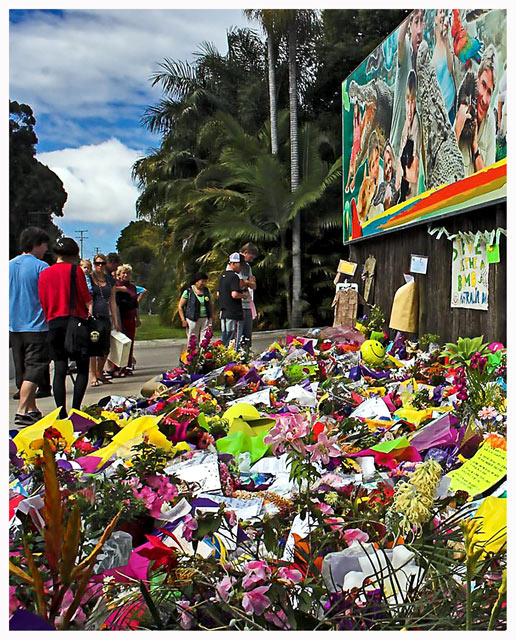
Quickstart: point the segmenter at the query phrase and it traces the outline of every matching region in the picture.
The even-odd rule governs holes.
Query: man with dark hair
[[[45,371],[48,372],[49,360],[47,342],[48,328],[39,299],[38,284],[40,273],[49,266],[42,259],[48,249],[49,237],[45,231],[36,227],[29,227],[22,232],[20,238],[20,247],[22,254],[9,261],[9,284],[10,288],[9,305],[9,334],[15,369],[16,383],[19,390],[18,406],[14,421],[16,425],[25,426],[35,423],[42,417],[36,406],[36,391],[39,385],[43,386],[45,382]]]
[[[461,102],[461,89],[457,98],[457,111],[454,128],[459,147],[464,161],[465,175],[469,176],[493,164],[496,156],[496,120],[493,111],[490,107],[496,84],[497,53],[494,44],[489,44],[483,52],[476,78],[476,90],[469,104]],[[469,77],[474,85],[473,71],[468,71],[463,81],[462,87]]]
[[[115,279],[115,273],[118,267],[122,264],[122,260],[119,254],[115,252],[111,252],[107,254],[107,264],[105,268],[106,274],[108,274]]]
[[[239,326],[243,319],[242,300],[249,297],[248,291],[241,291],[240,281],[238,275],[241,269],[242,259],[239,253],[232,253],[229,258],[229,268],[223,272],[219,279],[218,287],[218,291],[221,313],[222,342],[227,347],[232,339],[237,339]]]
[[[244,260],[238,273],[241,287],[249,291],[249,297],[242,300],[243,319],[239,326],[239,332],[237,338],[237,345],[239,345],[241,338],[246,338],[246,346],[251,346],[252,336],[253,320],[256,315],[256,311],[254,303],[254,291],[256,288],[256,280],[252,272],[251,264],[257,257],[259,253],[258,249],[253,243],[249,242],[242,246],[240,253],[243,256]]]

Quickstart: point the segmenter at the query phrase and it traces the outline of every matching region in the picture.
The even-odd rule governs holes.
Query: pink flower
[[[264,438],[264,443],[272,445],[274,455],[281,455],[287,448],[291,448],[303,454],[306,448],[302,439],[309,433],[311,424],[310,419],[306,414],[294,414],[290,413],[281,415],[276,418],[276,424]]]
[[[244,589],[251,587],[259,582],[267,580],[270,575],[271,571],[266,562],[260,561],[251,561],[246,564],[244,568],[245,576],[242,581],[242,585]]]
[[[228,520],[229,525],[232,527],[238,522],[238,519],[234,510],[227,510],[226,509],[225,514]]]
[[[330,515],[334,514],[334,511],[332,507],[320,501],[317,500],[313,502],[315,505],[323,514]]]
[[[191,515],[187,514],[184,519],[183,528],[183,533],[182,531],[184,537],[186,541],[191,541],[193,532],[198,528],[198,523]]]
[[[337,439],[337,437],[328,438],[325,432],[321,432],[318,437],[317,443],[306,447],[307,450],[312,454],[310,459],[312,463],[319,459],[323,465],[330,463],[329,462],[331,457],[338,457],[342,455],[341,450],[335,446]]]
[[[369,535],[361,530],[359,529],[348,529],[344,531],[344,536],[349,547],[355,541],[363,543],[367,542],[369,539]]]
[[[286,614],[281,608],[280,610],[276,611],[269,611],[265,612],[264,617],[268,622],[272,622],[274,624],[278,627],[284,629],[290,629],[291,627]]]
[[[494,407],[490,406],[486,407],[485,405],[477,414],[479,418],[484,419],[495,418],[498,414],[498,413]]]
[[[13,615],[17,609],[21,606],[21,603],[15,594],[16,590],[16,586],[10,586],[9,589],[9,615]]]
[[[227,602],[228,601],[233,590],[233,584],[235,583],[235,579],[229,576],[226,576],[216,585],[217,599]]]
[[[302,573],[296,569],[292,569],[288,567],[280,567],[277,574],[279,580],[289,583],[289,587],[302,581],[303,577]]]
[[[193,616],[188,611],[191,603],[187,600],[180,600],[176,602],[177,609],[180,614],[180,626],[186,630],[191,629],[193,620]]]
[[[264,594],[269,590],[271,585],[263,585],[245,593],[242,600],[242,605],[247,614],[255,614],[258,616],[262,615],[265,610],[271,606],[271,600]]]

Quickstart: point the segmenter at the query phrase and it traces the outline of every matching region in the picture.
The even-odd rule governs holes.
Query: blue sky
[[[238,9],[113,9],[11,10],[9,14],[10,84],[10,99],[30,104],[36,117],[37,157],[59,175],[68,194],[64,217],[55,220],[65,234],[75,238],[78,229],[88,229],[84,255],[91,256],[97,246],[104,252],[113,251],[121,229],[135,218],[135,201],[139,193],[130,176],[132,163],[150,148],[159,144],[159,138],[140,125],[140,119],[146,107],[157,102],[161,96],[159,87],[152,87],[149,78],[165,58],[193,61],[193,54],[203,41],[213,42],[222,54],[227,52],[226,33],[231,26],[252,26]]]

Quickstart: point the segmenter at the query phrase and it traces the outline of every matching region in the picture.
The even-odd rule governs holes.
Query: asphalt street
[[[88,386],[83,404],[87,406],[95,403],[102,398],[108,395],[115,395],[127,397],[139,395],[140,389],[147,380],[170,368],[177,366],[181,351],[186,345],[186,340],[168,339],[169,340],[136,341],[134,354],[136,359],[134,375],[129,377],[112,380],[112,384],[95,387]],[[258,332],[253,335],[253,351],[257,354],[264,350],[275,340],[279,338],[285,338],[287,330],[266,332]],[[17,407],[17,401],[12,399],[12,395],[16,392],[15,380],[9,380],[9,427],[14,428],[14,417]],[[45,415],[56,408],[53,397],[37,399],[38,409]],[[67,377],[67,408],[71,408],[71,400],[73,388],[71,378]]]

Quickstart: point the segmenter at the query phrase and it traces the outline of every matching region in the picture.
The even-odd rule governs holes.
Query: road
[[[95,387],[88,386],[83,404],[88,405],[94,404],[107,395],[132,396],[138,395],[141,388],[146,381],[164,371],[177,365],[181,351],[187,343],[183,340],[171,339],[139,342],[135,342],[135,351],[136,365],[134,375],[130,377],[112,380],[112,384]],[[286,330],[266,332],[256,332],[253,337],[253,351],[258,354],[266,348],[275,340],[286,336]],[[17,407],[17,401],[11,398],[17,389],[13,380],[9,380],[9,427],[14,429],[14,417]],[[54,398],[50,397],[37,400],[38,409],[45,415],[55,408]],[[72,383],[68,376],[67,381],[67,408],[71,407]]]

